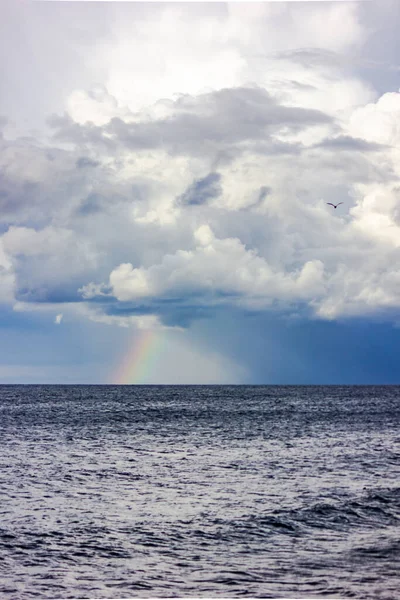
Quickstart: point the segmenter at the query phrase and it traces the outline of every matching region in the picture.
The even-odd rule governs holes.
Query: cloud
[[[80,314],[94,322],[101,323],[108,325],[114,325],[126,328],[129,327],[133,327],[140,330],[161,330],[165,328],[157,314],[124,314],[119,309],[116,314],[108,314],[104,308],[97,308],[93,306],[82,306],[79,310]]]
[[[61,322],[63,318],[63,314],[61,313],[57,315],[56,314],[55,322],[54,320],[55,324],[59,325]]]
[[[398,125],[398,121],[400,116],[400,94],[397,92],[384,93],[375,103],[370,103],[365,106],[361,106],[356,109],[351,116],[349,126],[349,130],[360,137],[370,142],[385,144],[398,148],[400,145],[400,134]]]
[[[76,90],[68,97],[67,108],[68,113],[76,123],[83,124],[87,122],[97,125],[104,125],[114,118],[120,117],[122,118],[131,116],[129,108],[120,108],[116,99],[109,93],[104,85],[99,85],[95,85],[87,92],[83,90]]]
[[[277,138],[306,130],[310,123],[324,123],[334,134],[337,123],[318,112],[290,109],[289,113],[263,90],[244,88],[178,99],[170,105],[171,117],[139,122],[144,140],[148,131],[150,147],[132,155],[129,140],[132,123],[120,121],[113,142],[119,150],[116,158],[108,158],[103,145],[96,142],[115,126],[115,122],[102,126],[79,125],[79,129],[98,132],[90,142],[98,176],[90,182],[77,163],[81,141],[72,150],[48,150],[53,168],[48,184],[46,166],[39,182],[42,188],[72,184],[74,200],[52,214],[53,224],[40,228],[12,225],[1,239],[13,272],[17,299],[26,302],[88,302],[98,306],[89,318],[140,326],[145,312],[164,325],[182,326],[221,306],[237,306],[246,310],[289,309],[302,304],[321,319],[394,307],[394,292],[369,294],[368,289],[377,283],[370,280],[368,269],[360,268],[359,257],[369,243],[371,254],[378,252],[383,261],[397,243],[395,166],[387,145],[352,135],[352,118],[340,125],[341,134],[324,136],[319,143],[284,142],[297,148],[289,155],[259,153],[260,133],[256,133],[251,115]],[[210,171],[209,153],[185,157],[179,147],[179,126],[176,130],[175,151],[166,153],[163,144],[152,147],[154,125],[169,127],[180,122],[181,116],[191,115],[198,124],[198,139],[203,123],[206,139],[213,141],[216,156],[237,142],[229,160],[222,160],[217,171]],[[325,202],[337,201],[337,193],[354,204],[344,220],[327,212]],[[373,185],[385,200],[379,209],[370,199]],[[393,277],[383,277],[379,285],[393,287]],[[209,117],[221,125],[216,133],[207,121]],[[342,265],[346,255],[352,259],[345,271]],[[345,281],[352,280],[350,299]],[[189,142],[181,136],[185,149]],[[329,183],[335,173],[335,186]],[[236,122],[237,132],[230,131]],[[117,307],[125,304],[124,313]],[[190,212],[195,205],[197,214]]]
[[[0,239],[0,304],[9,304],[13,302],[15,292],[16,282],[15,276],[14,272],[12,268],[12,263],[4,248],[3,240]]]
[[[266,260],[257,255],[255,251],[249,250],[236,238],[217,239],[208,225],[202,225],[193,233],[197,244],[193,251],[181,250],[175,254],[165,256],[161,263],[147,268],[133,268],[131,264],[122,264],[110,273],[109,283],[113,296],[123,302],[157,298],[191,297],[192,303],[194,295],[198,304],[236,304],[252,307],[267,307],[277,300],[296,301],[303,298],[319,296],[324,291],[323,266],[320,261],[308,261],[301,269],[287,274],[274,271]]]
[[[81,203],[77,209],[77,214],[84,216],[90,216],[95,214],[101,211],[104,203],[104,199],[99,195],[94,193],[90,193]]]
[[[11,226],[2,237],[2,243],[5,254],[10,265],[15,279],[15,299],[27,302],[69,302],[79,300],[80,296],[77,291],[81,277],[87,277],[88,273],[95,271],[98,258],[92,244],[89,240],[79,237],[73,230],[52,226],[46,227],[40,230],[32,228]]]
[[[150,8],[113,5],[110,23],[110,35],[94,47],[90,60],[95,64],[101,64],[106,72],[106,86],[110,94],[134,111],[147,107],[163,98],[172,99],[175,93],[198,95],[206,89],[213,90],[241,86],[251,81],[258,81],[263,86],[269,71],[267,57],[272,54],[298,48],[320,49],[335,52],[357,51],[365,39],[365,30],[361,25],[358,7],[350,3],[335,2],[308,5],[264,3],[242,6],[238,3],[205,5],[188,4],[159,6],[156,13]]]
[[[349,152],[357,151],[362,152],[372,152],[382,150],[384,145],[367,141],[363,139],[350,137],[352,136],[341,135],[333,138],[328,138],[313,146],[316,148],[321,148],[334,151],[338,151],[343,150]]]
[[[7,127],[9,120],[5,117],[0,115],[0,138],[4,137],[3,136],[3,130]]]
[[[342,3],[275,5],[213,5],[146,7],[141,5],[101,8],[99,31],[93,35],[99,44],[79,42],[79,53],[85,48],[85,65],[103,64],[83,86],[72,87],[50,116],[51,136],[2,137],[0,159],[1,252],[0,269],[5,301],[48,306],[66,303],[93,321],[142,328],[182,327],[231,307],[245,311],[283,310],[323,319],[394,311],[398,308],[399,184],[398,149],[399,93],[378,94],[356,69],[353,58],[361,55],[367,32],[362,25],[359,5]],[[345,202],[333,215],[325,202]],[[83,24],[82,38],[89,22]]]
[[[192,205],[200,205],[205,203],[210,199],[214,198],[220,195],[222,191],[220,184],[221,176],[219,173],[209,173],[206,177],[194,181],[182,195],[180,199],[183,204]]]
[[[95,167],[99,166],[100,163],[87,157],[79,157],[76,161],[76,165],[78,168]]]
[[[271,136],[283,129],[289,134],[296,134],[307,128],[332,123],[331,117],[318,110],[281,104],[263,88],[253,86],[224,89],[196,96],[182,95],[174,101],[165,103],[168,108],[168,116],[155,119],[132,118],[126,121],[115,115],[107,125],[79,124],[67,117],[63,119],[52,119],[56,139],[94,147],[103,146],[109,150],[124,149],[131,151],[143,151],[162,148],[172,154],[202,156],[210,152],[215,157],[221,149],[225,153],[234,152],[243,145],[247,148],[252,147],[255,142],[269,142],[276,152],[288,153],[288,145],[274,140]]]

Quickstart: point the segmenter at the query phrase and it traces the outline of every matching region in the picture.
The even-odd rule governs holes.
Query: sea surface
[[[0,599],[79,598],[219,597],[400,599],[400,387],[239,386],[0,386]]]

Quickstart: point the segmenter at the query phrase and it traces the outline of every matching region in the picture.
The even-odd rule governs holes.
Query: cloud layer
[[[82,79],[89,83],[66,93],[62,104],[55,98],[47,122],[50,129],[34,135],[17,136],[5,120],[0,141],[0,302],[22,308],[42,306],[56,311],[58,325],[68,309],[97,321],[142,327],[186,327],[196,320],[230,307],[246,311],[281,311],[322,319],[377,315],[396,320],[400,302],[400,234],[399,131],[400,92],[378,93],[358,68],[369,34],[362,20],[365,9],[354,3],[267,3],[246,5],[150,5],[138,4],[100,8],[96,44],[74,30],[78,51],[83,55]],[[45,8],[69,44],[71,32],[61,27],[62,14],[71,24],[71,10],[61,4],[59,18],[52,7]],[[326,202],[344,202],[336,211]],[[98,81],[88,81],[87,72],[94,73]]]

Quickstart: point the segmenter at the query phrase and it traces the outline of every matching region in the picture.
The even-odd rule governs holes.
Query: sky
[[[390,0],[371,1],[227,3],[54,2],[0,0],[0,383],[211,384],[400,384],[400,40],[400,1]]]

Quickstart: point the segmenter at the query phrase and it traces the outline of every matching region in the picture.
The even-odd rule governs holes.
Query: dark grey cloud
[[[32,226],[40,229],[54,220],[61,220],[65,224],[68,219],[96,213],[102,210],[114,210],[133,200],[147,198],[150,183],[143,178],[135,177],[134,181],[118,179],[114,174],[125,165],[115,157],[110,170],[110,158],[107,165],[103,165],[101,159],[97,159],[96,155],[83,153],[79,143],[76,148],[62,149],[55,146],[44,147],[39,141],[25,138],[10,140],[0,138],[0,222],[18,225]],[[96,152],[101,155],[101,149],[96,148]]]
[[[258,202],[260,202],[264,201],[271,190],[266,186],[262,186],[260,189],[259,197],[258,198]]]
[[[102,210],[103,198],[97,194],[93,193],[88,195],[82,203],[77,210],[77,214],[83,216],[89,216],[99,212]]]
[[[332,123],[332,118],[319,110],[280,105],[264,88],[252,87],[241,87],[221,90],[197,96],[182,95],[174,102],[165,102],[171,115],[163,119],[131,122],[126,122],[117,116],[104,126],[97,126],[91,123],[81,125],[74,122],[68,115],[51,117],[47,122],[55,131],[54,138],[75,143],[82,148],[93,147],[115,153],[120,147],[136,151],[163,148],[172,154],[204,155],[210,152],[217,155],[223,150],[227,157],[232,149],[236,154],[239,147],[249,149],[255,144],[263,144],[259,147],[264,153],[285,154],[298,151],[297,143],[293,150],[288,143],[281,143],[272,137],[281,130],[297,132],[315,125]]]
[[[213,306],[205,304],[201,305],[190,300],[196,300],[195,295],[192,299],[189,297],[167,298],[158,298],[146,303],[139,303],[119,302],[114,298],[110,299],[101,306],[103,313],[108,316],[119,317],[143,316],[156,314],[165,326],[187,328],[195,321],[201,319],[208,318],[217,313],[223,311],[225,307]],[[96,301],[95,297],[88,302],[91,304]],[[102,305],[101,300],[98,304]]]
[[[313,146],[313,148],[323,148],[329,150],[338,150],[362,152],[373,152],[382,150],[386,148],[385,145],[367,141],[362,139],[356,138],[349,136],[342,135],[334,138],[328,138]]]
[[[271,188],[267,186],[261,186],[259,190],[259,193],[257,198],[255,202],[247,208],[251,208],[253,209],[263,204],[264,201],[268,196],[271,192]]]
[[[40,186],[38,182],[32,181],[25,179],[19,180],[9,175],[5,170],[0,167],[0,220],[8,222],[23,222],[26,218],[25,209],[28,209],[29,216],[32,216],[33,209],[36,205],[36,217],[40,218],[44,218],[44,214],[40,214]]]
[[[77,168],[79,168],[96,167],[100,165],[100,162],[83,156],[84,157],[79,157],[76,162],[76,164]]]
[[[87,123],[84,125],[77,123],[67,114],[61,116],[52,114],[46,121],[47,125],[54,131],[53,136],[56,141],[68,142],[76,144],[83,152],[89,147],[105,152],[115,153],[117,148],[115,141],[108,137],[103,127],[97,126],[92,123]]]
[[[299,131],[310,126],[331,122],[331,117],[318,110],[284,106],[279,104],[263,89],[254,87],[225,89],[196,97],[186,95],[179,98],[174,104],[174,114],[167,119],[141,123],[126,123],[119,118],[113,119],[105,129],[117,140],[133,149],[148,148],[165,144],[173,152],[179,153],[189,151],[196,153],[196,149],[210,145],[235,144],[252,140],[262,140],[283,128],[293,131]]]
[[[41,226],[51,221],[55,214],[62,210],[69,204],[71,197],[78,193],[89,177],[84,170],[76,168],[76,151],[44,146],[36,140],[27,137],[14,140],[0,139],[0,221],[17,224],[34,223]]]
[[[179,199],[181,203],[188,205],[201,205],[207,203],[208,200],[218,197],[222,192],[222,188],[220,183],[221,179],[221,175],[218,173],[212,172],[205,177],[194,181]]]
[[[258,195],[253,203],[245,206],[239,210],[242,212],[246,212],[244,211],[252,210],[262,205],[264,201],[272,191],[268,186],[260,186]],[[249,243],[246,247],[250,247]]]
[[[45,285],[34,287],[22,287],[16,290],[16,295],[15,293],[16,300],[23,302],[42,303],[50,303],[54,304],[80,302],[81,298],[80,294],[75,290],[76,283],[75,281],[68,289],[65,284],[57,285],[53,287]]]

